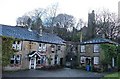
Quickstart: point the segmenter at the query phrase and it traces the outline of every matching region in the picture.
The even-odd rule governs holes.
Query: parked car
[[[71,66],[71,62],[66,62],[65,66],[70,68]]]

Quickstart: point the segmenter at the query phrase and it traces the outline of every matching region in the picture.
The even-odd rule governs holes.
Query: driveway
[[[79,78],[83,79],[84,78],[89,79],[87,78],[91,79],[89,78],[94,79],[99,79],[105,75],[106,74],[101,73],[89,72],[81,70],[76,69],[64,68],[63,69],[51,70],[33,70],[35,69],[31,70],[20,71],[14,72],[7,72],[3,73],[3,78],[6,77],[10,77],[8,78],[13,77],[17,77],[16,78],[20,77],[21,78],[22,77],[27,78],[27,77],[31,78],[32,77],[37,77],[35,78],[39,77],[37,78],[42,77],[42,78],[45,77],[50,77],[48,78],[52,77],[56,78],[55,77],[58,79],[59,78],[66,78],[64,79],[69,78],[76,78],[81,79]],[[12,79],[14,78],[10,78]]]

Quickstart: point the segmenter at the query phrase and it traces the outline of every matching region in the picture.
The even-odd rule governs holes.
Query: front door
[[[31,69],[34,69],[34,58],[32,56],[31,61]]]
[[[32,57],[30,58],[29,69],[35,69],[36,67],[36,57]]]
[[[60,66],[63,66],[63,58],[60,58]]]

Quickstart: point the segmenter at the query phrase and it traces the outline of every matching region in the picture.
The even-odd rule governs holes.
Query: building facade
[[[19,27],[3,25],[0,25],[1,30],[2,28],[2,33],[0,34],[1,38],[3,36],[7,37],[11,37],[15,39],[17,39],[19,40],[15,40],[12,45],[12,49],[15,50],[15,53],[12,57],[11,55],[10,61],[10,65],[9,65],[5,67],[3,67],[5,71],[6,70],[11,70],[28,69],[34,69],[43,67],[47,66],[64,65],[65,57],[65,41],[63,40],[59,37],[53,34],[45,33],[40,34],[34,31]],[[4,53],[3,51],[2,53]]]
[[[102,53],[102,49],[100,45],[105,44],[110,44],[114,45],[118,44],[110,40],[102,38],[96,38],[94,39],[83,42],[81,42],[81,43],[78,48],[79,48],[79,53],[80,51],[79,55],[80,59],[79,57],[80,61],[78,62],[80,62],[80,66],[83,67],[90,66],[92,68],[93,67],[95,69],[100,69],[101,67],[101,61],[100,60],[102,59],[101,54]],[[113,63],[114,65],[114,61],[110,61]]]

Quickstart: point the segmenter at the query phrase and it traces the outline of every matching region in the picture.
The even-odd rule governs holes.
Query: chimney
[[[40,28],[39,35],[42,36],[42,26],[40,26]]]
[[[28,30],[31,31],[32,31],[31,28],[31,23],[30,26],[26,25],[28,26]]]

